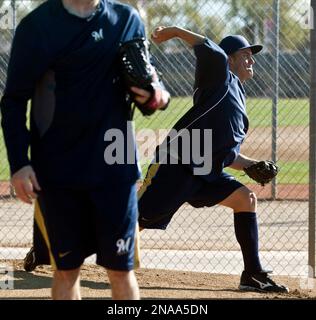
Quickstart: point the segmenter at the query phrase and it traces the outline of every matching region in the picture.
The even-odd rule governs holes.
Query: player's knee
[[[238,200],[235,205],[234,210],[236,213],[241,212],[256,212],[257,208],[257,198],[255,193],[248,189],[246,189],[241,192]]]
[[[65,270],[56,270],[54,273],[54,279],[57,281],[62,282],[66,284],[70,284],[70,285],[74,283],[79,279],[80,270],[79,268],[77,269],[69,270],[63,271]]]
[[[249,190],[249,192],[245,193],[242,198],[240,205],[241,208],[238,210],[245,212],[256,212],[257,208],[257,198],[255,193]]]
[[[249,205],[250,209],[252,212],[256,212],[257,210],[257,197],[255,193],[254,192],[250,192],[249,195]]]
[[[112,285],[123,281],[123,282],[128,281],[131,276],[132,276],[133,272],[134,271],[121,271],[111,270],[107,269],[107,272],[110,282]]]

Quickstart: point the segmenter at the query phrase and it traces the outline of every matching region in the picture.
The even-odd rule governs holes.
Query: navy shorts
[[[98,264],[108,269],[126,271],[134,269],[138,257],[135,256],[135,242],[137,222],[137,198],[136,185],[120,184],[111,183],[111,187],[94,189],[81,190],[52,188],[44,189],[40,192],[37,200],[39,207],[35,209],[34,240],[34,247],[36,255],[39,259],[39,263],[45,262],[49,254],[50,262],[55,269],[62,270],[76,269],[81,266],[85,258],[96,252]]]
[[[194,176],[189,168],[182,165],[156,164],[151,164],[148,170],[146,178],[138,193],[139,221],[139,227],[149,229],[166,229],[176,211],[186,202],[196,208],[207,207],[211,207],[221,202],[235,191],[244,186],[232,176],[223,172],[214,182],[208,182],[199,176]]]

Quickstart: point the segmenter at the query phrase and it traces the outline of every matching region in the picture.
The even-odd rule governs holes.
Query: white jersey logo
[[[92,36],[96,42],[100,41],[104,39],[103,34],[103,30],[101,27],[99,31],[93,31],[91,34]]]
[[[130,237],[125,240],[123,239],[119,239],[116,243],[116,244],[118,248],[117,253],[118,255],[122,255],[127,254],[130,248],[131,238],[132,237]]]

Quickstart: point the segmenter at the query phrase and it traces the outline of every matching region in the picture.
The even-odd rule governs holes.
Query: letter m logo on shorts
[[[119,239],[116,243],[116,244],[118,248],[117,253],[118,255],[122,255],[127,254],[130,248],[131,241],[131,237],[130,237],[125,240],[123,239]]]

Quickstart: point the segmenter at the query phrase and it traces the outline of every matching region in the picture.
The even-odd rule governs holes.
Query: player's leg
[[[94,235],[94,230],[90,221],[86,218],[87,214],[90,210],[86,192],[76,190],[62,189],[55,188],[53,189],[44,189],[39,193],[38,202],[41,210],[35,210],[35,221],[45,241],[49,254],[51,263],[54,270],[52,292],[52,298],[57,300],[74,299],[80,299],[79,271],[84,259],[92,253],[95,246]]]
[[[139,300],[140,298],[139,289],[137,281],[135,274],[133,270],[129,271],[116,271],[107,269],[107,273],[111,284],[112,292],[112,299],[117,300]]]
[[[54,271],[52,287],[52,300],[81,300],[80,287],[80,268],[76,268],[78,269],[64,271],[62,270],[56,270]]]
[[[221,205],[233,209],[234,215],[234,222],[235,234],[242,251],[244,262],[244,270],[250,273],[256,273],[262,271],[262,267],[260,262],[259,253],[258,239],[257,210],[257,199],[255,194],[244,185],[236,190],[224,200],[219,203]]]
[[[258,230],[256,213],[257,209],[257,199],[253,192],[230,176],[226,174],[222,174],[220,178],[212,183],[206,184],[194,197],[189,203],[196,207],[207,206],[212,206],[216,204],[222,205],[233,209],[234,213],[234,218],[235,234],[243,255],[244,263],[244,271],[241,278],[240,288],[274,292],[288,292],[288,289],[283,286],[277,285],[273,280],[268,277],[268,272],[262,269],[259,256],[258,243]]]
[[[194,177],[189,169],[181,165],[153,164],[148,169],[146,177],[143,184],[138,193],[138,197],[139,223],[140,229],[160,229],[165,230],[169,224],[173,216],[182,204],[186,202],[189,197],[200,188],[202,182]]]
[[[256,213],[257,211],[257,199],[254,193],[246,187],[244,186],[235,191],[228,197],[220,203],[221,205],[232,208],[234,212],[234,222],[236,238],[240,245],[244,261],[244,270],[242,274],[239,288],[242,290],[248,290],[268,292],[280,292],[286,293],[290,291],[284,285],[278,285],[268,276],[269,272],[264,270],[261,265],[259,255],[259,241],[257,219]]]
[[[242,290],[250,290],[268,292],[280,292],[287,293],[289,290],[285,286],[276,284],[268,275],[269,272],[264,270],[261,265],[259,255],[259,241],[257,219],[257,199],[255,194],[245,186],[239,188],[223,201],[219,204],[233,209],[234,213],[234,219],[235,233],[237,240],[240,245],[243,256],[244,264],[244,270],[242,274],[239,288]]]
[[[136,278],[133,270],[138,267],[139,259],[136,247],[137,227],[137,197],[136,184],[123,184],[113,181],[110,188],[101,188],[93,190],[90,194],[90,200],[94,207],[94,214],[92,218],[95,222],[95,228],[97,247],[97,264],[103,266],[107,271],[111,287],[113,299],[124,300],[134,300],[139,299],[139,290]]]

